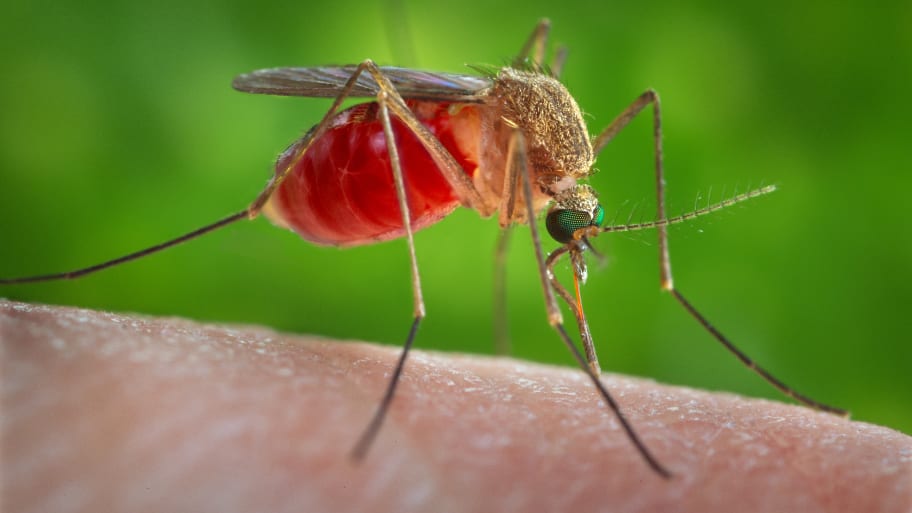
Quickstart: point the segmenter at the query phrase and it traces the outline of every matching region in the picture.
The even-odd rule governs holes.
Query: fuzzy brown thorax
[[[498,75],[491,93],[502,107],[501,116],[519,127],[527,142],[529,164],[540,185],[547,187],[564,177],[581,178],[589,175],[594,159],[589,134],[578,105],[564,86],[557,80],[545,74],[518,70],[511,68],[503,68]]]
[[[491,215],[505,195],[513,194],[516,199],[516,207],[507,219],[501,219],[501,224],[528,222],[524,199],[518,190],[507,191],[504,182],[511,137],[519,130],[525,142],[525,158],[533,187],[532,196],[533,210],[540,213],[553,199],[553,195],[576,186],[576,180],[589,176],[594,159],[594,153],[588,131],[577,103],[559,80],[539,71],[527,71],[504,66],[493,78],[493,86],[484,94],[487,108],[480,109],[481,135],[479,143],[479,171],[474,180],[477,189],[486,201],[485,209],[478,209],[484,215]]]

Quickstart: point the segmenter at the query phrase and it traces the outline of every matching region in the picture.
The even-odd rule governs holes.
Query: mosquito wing
[[[231,85],[239,91],[260,94],[313,97],[337,97],[358,66],[337,66],[303,68],[287,67],[258,70],[237,76]],[[403,98],[460,102],[465,103],[480,103],[484,101],[482,92],[492,85],[492,80],[485,77],[438,72],[431,72],[395,67],[380,67],[382,71]],[[357,78],[349,97],[375,97],[380,87],[369,73],[364,72]]]

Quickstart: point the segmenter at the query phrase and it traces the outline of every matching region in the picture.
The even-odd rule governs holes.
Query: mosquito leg
[[[512,231],[512,226],[506,226],[499,232],[495,249],[494,262],[493,311],[495,353],[499,355],[510,355],[509,323],[508,318],[506,292],[506,260],[509,242]]]
[[[507,155],[507,162],[508,170],[512,167],[517,167],[521,182],[526,212],[526,219],[529,225],[537,263],[540,273],[540,277],[545,296],[547,316],[549,323],[553,326],[563,324],[563,318],[549,283],[545,270],[545,259],[533,205],[524,138],[518,128],[513,124],[514,129],[510,138]]]
[[[363,460],[381,427],[393,398],[407,358],[416,335],[420,320],[417,316],[413,322],[399,358],[388,383],[385,393],[374,415],[353,449],[351,455],[352,459],[359,461]]]
[[[501,194],[501,200],[498,208],[501,231],[498,237],[495,253],[494,264],[494,315],[495,349],[498,354],[508,354],[509,348],[505,278],[506,274],[506,258],[509,240],[516,212],[516,206],[518,177],[517,166],[513,164],[514,152],[508,151],[505,167],[505,174]]]
[[[282,169],[278,169],[254,202],[248,208],[248,217],[252,219],[259,215],[265,205],[287,176],[298,164],[313,142],[319,138],[329,126],[346,98],[350,95],[358,79],[366,70],[378,84],[378,94],[383,90],[387,96],[387,108],[415,134],[432,157],[443,175],[463,204],[478,211],[483,216],[488,216],[494,211],[485,202],[471,180],[445,148],[414,115],[394,87],[374,62],[368,59],[359,64],[346,83],[323,118],[305,137],[298,145],[294,155]]]
[[[535,67],[540,67],[544,60],[545,48],[550,30],[551,24],[550,19],[544,18],[539,21],[520,51],[513,60],[511,66],[520,69],[527,67],[527,60],[532,53],[532,62]]]
[[[507,153],[506,164],[506,174],[500,210],[500,220],[502,228],[508,226],[511,219],[515,217],[517,182],[521,174],[526,173],[522,176],[523,198],[531,198],[531,186],[528,182],[527,162],[525,154],[524,140],[517,126],[513,126],[513,133]],[[534,214],[534,207],[527,203],[526,208],[527,221],[532,229],[533,242],[539,267],[542,271],[541,275],[542,285],[545,291],[549,321],[553,325],[556,318],[558,323],[563,321],[551,288],[548,284],[549,276],[544,271],[546,266]],[[596,353],[589,329],[582,312],[582,306],[567,300],[573,309],[578,323],[588,364],[596,375],[601,374]],[[565,292],[561,286],[555,289],[558,293]],[[566,301],[568,296],[563,296]]]
[[[515,145],[519,144],[524,145],[524,141],[517,127],[513,125],[514,135],[511,139],[507,154],[504,184],[500,209],[500,223],[503,228],[508,227],[512,219],[516,218],[517,181],[520,177],[521,169],[526,169],[525,149],[519,150]],[[583,314],[581,303],[574,303],[567,295],[563,295],[573,309],[579,327],[588,365],[596,375],[601,374],[597,356],[588,325]],[[544,257],[535,222],[534,209],[532,205],[526,205],[527,220],[532,228],[533,241],[535,245],[536,255],[540,264],[540,268],[544,269]],[[550,321],[556,317],[562,322],[559,310],[548,282],[547,274],[543,272],[541,276],[546,298]],[[531,198],[531,190],[524,190],[527,185],[528,177],[523,175],[524,198]],[[566,292],[558,283],[557,292],[562,294]]]
[[[344,101],[350,94],[359,77],[371,63],[366,61],[360,64],[352,74],[321,120],[304,138],[298,145],[294,156],[288,160],[288,164],[281,169],[277,169],[274,175],[263,190],[248,208],[248,217],[252,219],[257,217],[272,195],[291,172],[299,163],[314,141],[318,139],[325,132],[340,109]]]
[[[393,173],[396,191],[409,251],[414,307],[414,318],[399,359],[388,383],[386,391],[371,421],[355,446],[352,455],[357,460],[363,459],[380,429],[395,393],[409,352],[413,344],[420,322],[426,315],[421,286],[406,190],[399,156],[389,114],[387,93],[381,90],[377,96],[384,133]]]
[[[345,99],[350,93],[360,75],[371,63],[367,61],[359,66],[349,79],[319,124],[310,131],[299,146],[294,157],[290,159],[288,165],[277,171],[258,196],[246,209],[169,241],[164,242],[106,262],[67,272],[9,279],[0,278],[0,285],[71,279],[76,278],[140,258],[163,250],[195,238],[243,219],[255,219],[271,196],[307,151],[313,141],[323,134]]]
[[[168,241],[104,262],[87,267],[66,272],[14,278],[0,278],[0,285],[5,285],[74,279],[153,254],[182,243],[241,220],[248,218],[248,210],[243,210],[210,224]]]
[[[550,267],[557,256],[549,257],[550,265],[545,259],[537,226],[532,198],[532,189],[528,168],[524,138],[519,130],[515,129],[509,143],[508,155],[514,156],[509,161],[518,168],[526,209],[542,286],[544,291],[549,322],[598,391],[607,405],[611,408],[627,436],[650,467],[663,478],[669,478],[673,475],[658,462],[637,434],[622,412],[619,406],[596,374],[589,365],[566,331],[552,288],[553,274]],[[569,250],[566,245],[553,252],[558,255]],[[561,287],[557,287],[558,291],[567,292]]]
[[[378,95],[378,100],[387,149],[390,157],[397,197],[404,227],[409,251],[414,308],[415,324],[426,314],[418,268],[408,202],[403,173],[394,134],[392,128],[387,104],[388,98],[386,91],[381,91]]]
[[[414,341],[419,325],[425,314],[408,204],[403,175],[390,119],[390,112],[406,125],[419,139],[463,203],[484,213],[490,211],[469,178],[452,156],[414,115],[394,87],[373,62],[368,60],[361,63],[347,84],[343,93],[347,93],[359,74],[365,70],[371,74],[378,86],[377,101],[379,105],[385,138],[393,172],[395,185],[409,249],[414,305],[414,319],[399,358],[388,383],[385,393],[373,417],[353,449],[352,456],[355,460],[363,459],[380,429],[391,404],[406,361]]]
[[[519,178],[517,165],[515,165],[513,152],[508,150],[505,163],[505,170],[500,203],[498,209],[499,214],[498,221],[501,228],[505,229],[511,225],[517,218],[517,212],[516,201],[519,196],[517,187]]]
[[[494,212],[494,206],[488,205],[475,186],[472,180],[445,147],[437,139],[415,116],[390,81],[384,76],[382,71],[369,59],[360,64],[357,71],[364,70],[368,71],[377,83],[379,90],[386,93],[387,109],[397,118],[418,138],[422,145],[426,149],[462,204],[479,212],[482,217],[488,217]]]
[[[695,319],[746,366],[755,372],[785,395],[805,405],[815,409],[844,417],[848,417],[850,413],[846,410],[824,404],[800,393],[793,389],[761,367],[733,344],[699,312],[673,287],[670,292],[676,299]]]
[[[560,79],[568,53],[568,49],[564,46],[559,46],[553,58],[550,69],[550,73],[553,78]]]
[[[609,142],[639,114],[645,107],[654,102],[658,103],[658,95],[654,90],[650,89],[643,93],[608,125],[600,134],[593,139],[593,147],[595,154],[599,154]]]
[[[848,412],[816,401],[796,391],[758,365],[709,322],[674,286],[668,247],[667,222],[655,225],[658,231],[659,249],[660,284],[662,289],[667,291],[719,342],[744,364],[784,394],[809,407],[847,417]],[[643,93],[594,139],[593,146],[596,153],[600,152],[628,123],[648,105],[653,105],[653,128],[657,211],[656,220],[667,220],[665,205],[665,183],[663,161],[660,101],[656,92],[650,89]]]

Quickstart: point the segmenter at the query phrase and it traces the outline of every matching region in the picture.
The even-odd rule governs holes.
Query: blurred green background
[[[912,243],[908,206],[912,183],[908,94],[912,76],[912,2],[797,3],[661,2],[515,2],[498,5],[471,0],[445,7],[415,2],[390,10],[390,3],[214,2],[190,0],[61,2],[6,0],[0,24],[0,276],[14,276],[65,270],[94,263],[170,238],[247,206],[267,180],[275,156],[323,115],[329,101],[244,95],[229,88],[233,75],[261,67],[354,63],[370,56],[378,62],[461,72],[465,63],[499,64],[516,52],[539,16],[553,18],[553,40],[571,48],[564,79],[596,133],[648,86],[662,94],[670,212],[679,213],[702,201],[766,182],[781,186],[776,194],[670,231],[676,284],[722,331],[776,375],[814,398],[850,409],[856,418],[912,432],[909,319]],[[314,247],[262,220],[237,225],[171,251],[78,281],[3,288],[0,295],[21,300],[235,323],[261,324],[292,332],[402,344],[412,309],[404,241],[346,250]],[[610,257],[608,267],[594,270],[583,295],[605,369],[654,378],[660,381],[774,398],[780,395],[733,359],[659,287],[654,234],[603,237],[595,244]],[[492,253],[498,225],[468,210],[416,235],[428,313],[417,347],[477,353],[492,352]],[[626,130],[600,155],[594,180],[610,216],[650,218],[654,210],[649,119],[645,116]],[[569,365],[573,362],[547,324],[526,228],[518,229],[509,259],[509,318],[515,356]]]

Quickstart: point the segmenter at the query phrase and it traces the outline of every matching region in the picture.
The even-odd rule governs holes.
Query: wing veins
[[[262,69],[240,75],[235,78],[232,85],[237,90],[248,93],[287,96],[320,97],[335,98],[355,70],[357,66],[332,66],[303,68],[289,67]],[[380,67],[383,72],[403,98],[429,100],[451,101],[463,103],[483,103],[485,90],[491,86],[492,79],[485,77],[439,72],[431,72],[395,67]],[[378,86],[370,74],[362,74],[358,78],[349,96],[369,98],[377,95]]]

